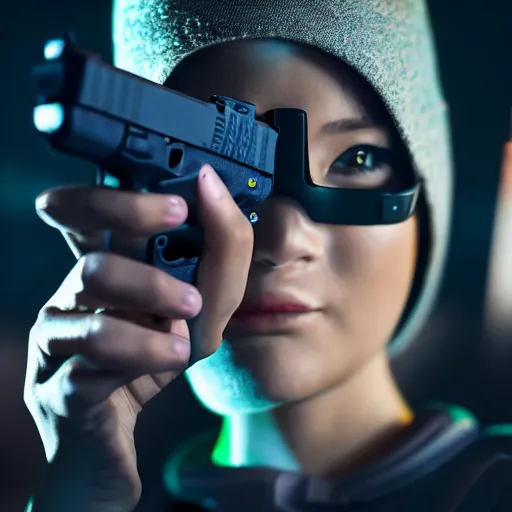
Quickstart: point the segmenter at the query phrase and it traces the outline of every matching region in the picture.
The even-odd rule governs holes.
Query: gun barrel
[[[173,91],[111,66],[98,59],[89,59],[84,67],[82,85],[77,98],[77,104],[105,114],[141,128],[203,148],[209,148],[214,130],[217,112],[215,106]]]
[[[221,101],[204,102],[154,83],[103,62],[99,57],[77,50],[72,47],[61,52],[58,57],[35,68],[34,73],[39,92],[43,99],[43,105],[39,105],[39,123],[33,117],[37,127],[41,130],[43,114],[53,114],[54,125],[45,131],[50,138],[58,139],[59,124],[55,125],[55,120],[61,119],[74,108],[76,119],[105,119],[106,124],[118,123],[130,128],[195,147],[223,156],[266,173],[273,174],[275,150],[278,134],[273,128],[255,118],[255,112],[235,103],[235,109],[229,102]],[[51,104],[53,111],[41,108]],[[99,121],[95,121],[95,129],[98,130]]]

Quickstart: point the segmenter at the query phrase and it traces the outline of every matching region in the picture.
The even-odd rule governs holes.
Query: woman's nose
[[[254,247],[253,264],[261,265],[275,269],[295,263],[299,264],[310,263],[321,259],[324,253],[326,232],[324,227],[311,221],[300,205],[291,199],[278,197],[270,197],[263,205],[259,212],[259,220],[254,226]]]

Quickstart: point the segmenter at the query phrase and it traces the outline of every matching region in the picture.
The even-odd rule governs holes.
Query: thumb
[[[226,186],[210,165],[204,165],[200,171],[198,179],[198,216],[204,232],[204,247],[198,274],[198,288],[203,298],[203,308],[197,320],[198,347],[202,345],[198,358],[206,357],[216,350],[222,340],[223,332],[231,317],[242,301],[245,290],[252,257],[254,236],[252,225],[235,202]]]

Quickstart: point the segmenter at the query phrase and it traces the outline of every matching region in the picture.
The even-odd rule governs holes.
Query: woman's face
[[[225,414],[258,410],[279,403],[303,399],[343,383],[386,347],[403,311],[413,281],[417,251],[417,223],[414,217],[400,224],[373,226],[348,226],[319,224],[312,221],[296,202],[272,196],[259,213],[259,222],[255,224],[255,246],[245,297],[252,302],[267,294],[285,297],[286,302],[300,302],[316,310],[296,317],[293,321],[273,322],[258,329],[246,322],[233,319],[225,332],[226,339],[216,354],[190,368],[187,375],[197,396],[210,409]],[[259,113],[282,107],[300,108],[308,112],[309,161],[312,177],[316,183],[334,187],[378,188],[395,187],[404,179],[398,170],[372,159],[373,155],[346,152],[355,146],[366,145],[391,149],[395,135],[390,124],[377,115],[367,89],[348,76],[334,59],[289,43],[267,40],[232,43],[198,52],[178,66],[167,83],[170,87],[204,100],[215,94],[233,97],[255,104]]]

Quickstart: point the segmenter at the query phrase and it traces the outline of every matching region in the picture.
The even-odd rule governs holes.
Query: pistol
[[[305,140],[305,112],[299,109],[275,109],[257,117],[255,105],[237,99],[223,96],[214,96],[206,103],[105,63],[98,55],[79,49],[70,36],[49,40],[45,46],[45,62],[34,67],[32,71],[38,94],[38,102],[34,109],[34,125],[56,151],[87,159],[98,167],[96,185],[134,191],[181,195],[189,206],[189,215],[184,226],[152,237],[147,243],[146,262],[185,282],[195,283],[202,248],[203,234],[197,220],[196,182],[201,164],[211,164],[226,185],[238,206],[253,224],[258,220],[257,209],[272,192],[275,168],[286,164],[291,151],[297,151],[297,133]],[[105,250],[110,250],[109,234],[105,233]],[[298,158],[304,165],[308,158]]]

